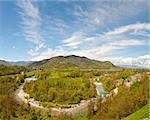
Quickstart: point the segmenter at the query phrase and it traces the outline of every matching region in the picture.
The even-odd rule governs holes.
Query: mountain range
[[[0,60],[0,64],[7,65],[21,66],[27,65],[33,62],[31,61],[20,61],[14,62],[10,61]]]
[[[25,66],[24,65],[31,67],[43,67],[60,68],[76,68],[74,67],[79,68],[109,68],[114,67],[116,66],[111,63],[112,62],[107,61],[101,62],[103,61],[93,60],[86,57],[82,57],[74,55],[71,55],[67,56],[61,56],[53,57],[49,59],[45,59],[40,61],[24,61],[12,62],[1,60],[0,59],[0,64],[9,65]]]
[[[90,59],[86,57],[83,57],[74,55],[70,55],[68,56],[58,56],[47,59],[46,59],[39,61],[16,61],[18,62],[10,61],[0,60],[0,64],[7,65],[21,66],[38,67],[44,67],[61,68],[68,68],[72,67],[87,68],[108,68],[115,67],[115,65],[109,61],[103,61],[103,62],[101,61]],[[140,68],[149,69],[149,67],[145,67],[137,65],[119,64],[117,64],[117,66],[131,68]]]

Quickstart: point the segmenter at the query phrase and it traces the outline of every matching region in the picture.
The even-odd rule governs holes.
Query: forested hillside
[[[16,66],[8,65],[4,65],[0,64],[0,76],[4,75],[8,75],[20,73],[21,71],[25,71],[27,69],[23,66]]]
[[[71,56],[61,56],[55,57],[48,59],[36,62],[31,63],[29,66],[34,67],[41,67],[45,66],[43,67],[58,68],[77,68],[75,67],[80,68],[87,68],[85,69],[89,68],[88,69],[92,68],[90,69],[95,68],[101,68],[105,69],[106,67],[106,69],[115,67],[111,62],[107,61],[103,62],[89,59],[85,57],[81,57],[73,55],[69,55]]]

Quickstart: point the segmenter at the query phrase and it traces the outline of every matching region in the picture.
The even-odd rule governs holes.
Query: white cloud
[[[110,25],[115,23],[119,23],[120,21],[125,19],[127,18],[131,18],[131,19],[142,13],[143,15],[144,13],[144,11],[148,10],[148,1],[109,1],[111,2],[103,1],[95,1],[88,3],[88,2],[83,5],[78,4],[74,4],[73,9],[72,8],[68,10],[68,14],[71,14],[76,17],[75,21],[74,22],[74,27],[76,27],[80,30],[85,32],[86,31],[90,32],[95,30],[104,25],[105,26]]]
[[[34,5],[32,1],[30,0],[26,0],[28,1],[22,0],[23,1],[18,0],[17,2],[17,6],[20,8],[18,12],[21,16],[22,20],[20,24],[23,31],[23,35],[25,38],[27,40],[35,44],[36,46],[36,50],[39,50],[40,48],[44,48],[45,46],[40,30],[42,19],[40,15],[40,13],[38,7]]]
[[[145,55],[134,57],[127,57],[121,56],[109,58],[105,57],[107,58],[100,58],[100,60],[108,60],[112,62],[117,65],[125,65],[136,66],[148,68],[150,69],[150,55],[147,54]]]
[[[110,43],[109,44],[109,45],[116,46],[124,46],[122,47],[129,46],[133,46],[142,45],[146,45],[147,43],[147,41],[143,40],[137,40],[131,39],[127,39],[125,40],[117,40]]]
[[[62,41],[64,47],[65,46],[73,48],[76,48],[81,44],[84,42],[84,37],[81,33],[77,32],[78,33],[74,33],[71,37],[67,38]]]
[[[114,31],[108,32],[106,33],[106,37],[107,35],[111,36],[109,35],[115,35],[122,34],[126,32],[129,32],[131,30],[136,31],[145,29],[143,30],[150,30],[150,23],[137,23],[135,24],[131,24],[126,26],[122,26],[113,30]]]
[[[44,21],[44,25],[46,32],[46,34],[55,35],[61,35],[65,34],[66,31],[70,29],[70,27],[66,22],[65,20],[64,22],[64,20],[54,16],[46,15],[45,14]]]
[[[0,60],[9,61],[14,61],[16,60],[8,59],[10,58],[0,57]]]
[[[128,39],[130,40],[120,40],[118,44],[118,41],[113,41],[110,43],[106,43],[100,46],[91,47],[84,49],[77,49],[67,50],[62,47],[60,47],[60,46],[55,49],[53,49],[49,48],[49,49],[43,52],[38,52],[34,51],[31,49],[28,54],[30,54],[32,56],[32,60],[40,60],[48,58],[55,56],[62,55],[72,55],[72,54],[74,55],[85,56],[90,58],[97,59],[105,55],[105,56],[109,53],[113,52],[115,50],[119,50],[124,49],[130,46],[134,46],[147,44],[146,43],[145,41],[141,41],[130,39],[132,40]],[[72,39],[67,39],[66,42],[72,42]]]
[[[68,38],[63,40],[62,45],[65,46],[69,47],[73,49],[74,48],[79,48],[83,47],[86,48],[93,47],[97,48],[98,46],[102,46],[106,44],[106,46],[127,47],[132,46],[130,45],[135,46],[144,45],[148,45],[148,39],[146,39],[146,38],[142,40],[143,39],[136,39],[136,36],[135,38],[135,39],[131,39],[128,35],[128,34],[123,36],[117,35],[110,36],[106,35],[107,33],[106,31],[106,33],[94,36],[90,36],[82,35],[84,34],[77,32],[79,33],[75,33],[70,37]],[[139,35],[135,35],[137,36]]]
[[[140,39],[136,39],[138,36],[143,37],[143,36],[148,37],[148,30],[150,30],[150,24],[148,23],[137,23],[133,24],[128,24],[130,25],[120,27],[108,32],[104,32],[106,33],[91,36],[83,34],[82,32],[77,32],[73,33],[70,37],[67,38],[62,41],[63,45],[69,47],[73,49],[74,48],[79,48],[85,46],[89,47],[94,46],[94,47],[101,46],[104,44],[105,44],[113,46],[125,46],[127,47],[133,45],[144,45],[148,44],[148,38]],[[130,38],[130,37],[134,32],[134,38]],[[125,33],[128,32],[128,34]]]
[[[144,41],[140,41],[131,39],[130,41],[130,39],[128,40],[112,41],[113,42],[102,44],[104,45],[96,46],[95,46],[91,48],[82,50],[77,50],[71,51],[68,53],[72,54],[84,56],[91,58],[97,59],[102,56],[106,56],[109,52],[110,53],[114,52],[114,50],[120,50],[125,49],[130,46],[144,45],[148,43]]]
[[[30,51],[28,54],[30,54],[32,57],[31,61],[32,59],[32,61],[36,61],[45,59],[50,58],[52,57],[62,55],[60,56],[65,55],[66,55],[66,51],[65,51],[61,49],[56,49],[54,50],[50,48],[48,48],[47,51],[41,52],[35,52],[31,50]]]

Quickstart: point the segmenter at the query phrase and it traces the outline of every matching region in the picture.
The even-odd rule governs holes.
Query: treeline
[[[27,69],[23,66],[13,66],[9,65],[11,66],[5,65],[0,64],[0,76],[7,75],[17,74],[21,72],[21,71],[25,71]]]
[[[0,79],[0,118],[3,119],[10,119],[10,117],[14,115],[15,110],[13,110],[17,107],[17,103],[15,99],[14,98],[14,94],[13,94],[14,92],[20,84],[24,82],[24,75],[19,74],[17,75],[5,76],[1,76]]]
[[[83,77],[87,79],[92,78],[96,76],[99,76],[105,74],[105,72],[98,70],[87,70],[77,69],[77,68],[72,70],[72,69],[67,70],[59,69],[61,70],[55,69],[51,69],[45,68],[45,69],[34,71],[36,77],[40,79],[46,78],[44,79],[51,77],[57,77],[68,78],[72,78]],[[110,73],[109,71],[108,74]]]

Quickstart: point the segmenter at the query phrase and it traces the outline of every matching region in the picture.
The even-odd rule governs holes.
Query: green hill
[[[148,118],[150,115],[150,104],[148,104],[146,105],[139,110],[134,113],[130,115],[124,119],[122,120],[144,120],[144,118]]]
[[[34,67],[45,67],[45,66],[53,68],[86,68],[90,69],[91,67],[91,69],[96,68],[101,68],[105,69],[106,67],[106,69],[110,68],[115,67],[111,62],[107,61],[103,62],[95,60],[92,60],[85,57],[75,56],[76,55],[71,55],[69,56],[61,56],[53,57],[49,59],[47,59],[40,61],[31,63],[29,66]]]

